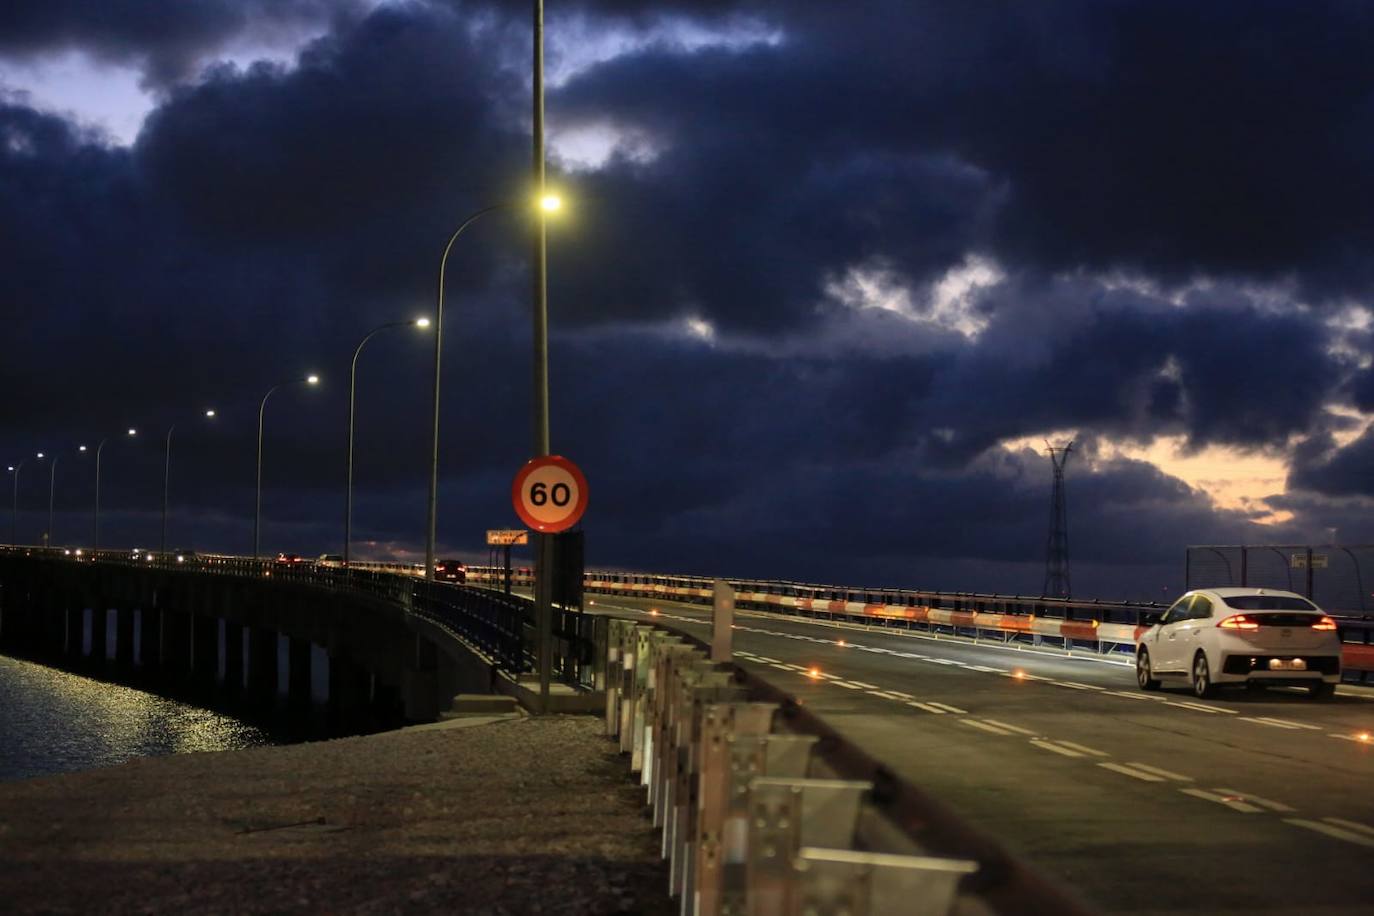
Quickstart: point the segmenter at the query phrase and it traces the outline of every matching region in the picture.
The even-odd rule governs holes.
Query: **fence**
[[[1374,586],[1374,545],[1198,545],[1187,547],[1185,582],[1187,588],[1235,586],[1282,589],[1307,596],[1333,615],[1361,617],[1374,613],[1374,596],[1369,592]]]

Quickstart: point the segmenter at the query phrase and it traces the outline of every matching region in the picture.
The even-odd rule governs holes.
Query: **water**
[[[0,782],[113,765],[138,757],[245,748],[273,743],[267,732],[230,717],[120,685],[98,681],[0,655]]]

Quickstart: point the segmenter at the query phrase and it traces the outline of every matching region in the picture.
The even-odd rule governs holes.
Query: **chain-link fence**
[[[1374,615],[1374,545],[1205,545],[1187,547],[1185,588],[1236,586],[1282,589],[1308,596],[1324,609],[1334,614],[1357,617]]]

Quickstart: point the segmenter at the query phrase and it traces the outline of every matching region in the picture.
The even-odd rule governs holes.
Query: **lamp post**
[[[429,318],[419,318],[409,321],[389,322],[376,327],[365,335],[356,347],[350,368],[347,455],[346,507],[343,558],[344,566],[348,565],[351,558],[351,523],[353,503],[353,470],[355,414],[356,373],[359,356],[366,344],[377,334],[385,330],[400,327],[428,328],[431,323]]]
[[[100,500],[101,478],[101,459],[103,448],[109,439],[103,437],[96,448],[93,532],[93,549],[99,549],[100,543]],[[136,428],[129,428],[125,434],[129,437],[134,437],[138,434]]]
[[[165,443],[164,484],[162,507],[160,542],[159,555],[166,555],[166,539],[169,501],[170,455],[172,436],[177,424],[172,424],[167,430]],[[206,419],[213,419],[216,415],[216,411],[212,409],[206,409],[203,414]]]
[[[54,542],[54,530],[55,482],[55,473],[61,454],[54,454],[50,467],[50,492],[48,522],[45,546],[51,547]],[[84,445],[80,445],[77,450],[83,454],[88,448]]]
[[[498,203],[481,209],[468,216],[450,236],[442,252],[439,269],[434,327],[434,368],[432,402],[433,411],[431,469],[429,491],[426,545],[426,578],[432,580],[435,572],[435,552],[437,512],[440,411],[440,398],[444,287],[447,258],[458,237],[474,222],[485,215],[510,204]]]
[[[11,536],[11,546],[18,546],[17,533],[18,503],[19,480],[22,469],[29,459],[24,458],[17,465],[9,466],[8,470],[13,474],[13,502]],[[36,456],[38,460],[43,460],[44,454],[40,451]]]
[[[253,559],[258,559],[260,555],[260,536],[262,481],[262,453],[265,409],[269,398],[280,388],[288,385],[297,384],[318,385],[319,377],[313,373],[302,378],[290,380],[273,386],[268,390],[262,399],[260,407],[258,432],[256,491]]]
[[[544,20],[543,0],[533,0],[532,117],[532,174],[534,187],[541,205],[532,239],[533,399],[533,442],[535,458],[550,455],[547,314],[547,239],[545,213],[557,208],[556,199],[547,194],[545,182],[544,103]],[[549,712],[552,665],[552,595],[554,542],[551,535],[535,532],[535,584],[534,588],[536,653],[540,691],[540,711]]]

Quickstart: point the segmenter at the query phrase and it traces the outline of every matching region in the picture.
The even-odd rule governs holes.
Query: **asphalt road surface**
[[[1150,693],[1138,690],[1131,666],[1116,661],[859,627],[844,627],[770,614],[737,612],[734,646],[738,663],[793,693],[843,734],[912,782],[928,790],[1045,874],[1077,889],[1107,913],[1374,913],[1374,699],[1374,691],[1345,686],[1328,702],[1314,702],[1301,690],[1228,691],[1199,702],[1181,686]],[[635,598],[592,596],[592,610],[658,612],[653,621],[705,637],[709,608]]]

